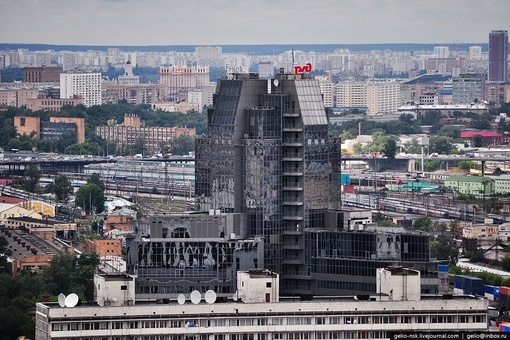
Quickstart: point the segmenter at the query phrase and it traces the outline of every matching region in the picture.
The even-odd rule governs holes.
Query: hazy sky
[[[456,43],[487,42],[489,32],[494,29],[510,30],[510,0],[248,0],[0,0],[0,43],[33,43],[87,45],[173,45],[258,44],[323,44],[410,43]]]

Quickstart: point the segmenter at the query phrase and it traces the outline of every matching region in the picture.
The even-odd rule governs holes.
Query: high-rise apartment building
[[[448,58],[450,54],[449,49],[449,47],[445,46],[438,46],[434,47],[434,55],[435,55],[439,58]]]
[[[485,100],[485,77],[480,74],[462,74],[457,77],[452,78],[452,104],[456,105],[459,104],[470,104],[476,101],[480,101]]]
[[[508,81],[508,32],[505,30],[492,30],[489,36],[489,74],[488,81],[504,82]]]
[[[371,115],[396,112],[401,103],[400,84],[395,81],[350,81],[337,84],[336,89],[336,107],[368,107],[367,113]]]
[[[83,104],[87,107],[90,107],[94,105],[101,105],[102,101],[101,100],[102,96],[101,91],[101,73],[69,72],[60,74],[60,98],[72,98],[75,96],[82,96],[83,100]]]
[[[469,49],[469,58],[471,61],[480,60],[482,59],[482,47],[480,46],[470,46]]]
[[[199,67],[160,67],[158,75],[159,77],[159,83],[167,88],[166,94],[167,98],[176,101],[180,100],[184,101],[187,100],[187,91],[201,89],[205,86],[209,85],[209,66],[201,66]]]
[[[273,62],[269,61],[262,61],[258,63],[258,73],[260,78],[263,79],[270,79],[274,78],[274,66]]]

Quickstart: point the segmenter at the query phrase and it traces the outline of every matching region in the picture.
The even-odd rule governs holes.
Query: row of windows
[[[407,316],[348,316],[326,317],[298,317],[276,318],[247,318],[225,319],[190,319],[168,320],[121,321],[83,322],[55,323],[52,324],[52,331],[68,331],[91,330],[155,328],[164,328],[199,327],[249,326],[261,326],[272,325],[276,326],[285,325],[310,325],[314,324],[318,325],[339,324],[407,324],[416,323],[425,324],[429,323],[433,324],[438,323],[486,323],[486,315],[409,315]]]
[[[388,337],[385,331],[372,331],[368,332],[358,331],[352,331],[340,332],[303,332],[281,333],[265,333],[243,334],[232,334],[228,335],[224,334],[200,334],[200,336],[190,335],[176,335],[136,336],[130,336],[126,339],[133,340],[193,340],[197,339],[204,340],[281,340],[308,339],[382,339]],[[127,337],[114,337],[84,337],[79,339],[86,340],[125,340]]]

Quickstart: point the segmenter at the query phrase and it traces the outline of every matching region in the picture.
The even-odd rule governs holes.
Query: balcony
[[[303,139],[297,138],[284,138],[283,143],[284,146],[302,146],[303,144]]]
[[[303,169],[298,167],[284,167],[283,172],[283,176],[303,176]]]
[[[283,205],[292,206],[301,206],[305,203],[301,200],[303,199],[292,198],[288,198],[290,199],[284,199],[283,204]]]
[[[288,111],[287,112],[283,112],[283,117],[292,118],[296,118],[300,117],[300,114],[296,112],[292,112]]]
[[[284,183],[283,188],[284,191],[302,191],[303,189],[303,184],[301,183]]]
[[[282,273],[282,277],[286,279],[297,280],[312,280],[314,279],[312,275],[310,275],[306,272],[296,271],[291,271],[287,272]]]
[[[299,132],[303,131],[303,127],[298,125],[292,124],[284,124],[283,129],[284,132]]]
[[[303,154],[301,153],[285,153],[283,156],[283,161],[294,161],[299,162],[303,161]]]
[[[303,258],[302,256],[285,256],[283,260],[283,263],[286,264],[298,264],[296,265],[302,264],[304,263]]]
[[[303,218],[302,214],[298,213],[294,213],[288,212],[289,213],[284,213],[283,219],[286,220],[298,221],[302,221],[303,219]],[[302,232],[300,231],[298,230],[298,232]],[[285,234],[285,231],[284,232]]]
[[[297,242],[285,242],[283,245],[283,249],[292,250],[302,250],[304,246],[304,244],[303,242],[299,242],[295,241]]]

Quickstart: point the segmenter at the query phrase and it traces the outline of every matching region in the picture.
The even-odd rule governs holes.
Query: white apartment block
[[[469,49],[469,59],[472,60],[481,60],[482,58],[482,47],[480,46],[470,46]]]
[[[395,81],[386,81],[382,82],[367,82],[367,101],[368,113],[373,115],[387,113],[396,113],[400,105],[400,84]]]
[[[77,95],[82,96],[83,100],[83,104],[87,107],[90,107],[94,105],[101,105],[101,73],[97,72],[91,73],[79,72],[74,72],[70,73],[62,73],[60,76],[60,98],[72,98]]]
[[[336,106],[339,107],[368,107],[368,115],[374,115],[386,113],[396,113],[401,103],[400,88],[400,84],[395,81],[374,81],[372,80],[360,82],[358,81],[339,83],[336,90],[337,101]]]
[[[193,103],[198,104],[198,106],[201,110],[203,107],[203,102],[202,100],[203,92],[199,90],[195,91],[188,91],[187,96],[188,94],[187,102],[189,103]]]
[[[335,85],[329,78],[325,77],[316,77],[319,81],[320,86],[320,90],[323,97],[324,106],[327,107],[334,107],[335,105],[334,99],[335,89]]]
[[[367,87],[365,81],[359,82],[354,81],[348,82],[338,83],[336,87],[336,107],[367,107]]]
[[[437,46],[435,47],[434,48],[434,55],[438,57],[439,58],[448,58],[450,55],[449,47],[445,46]]]

